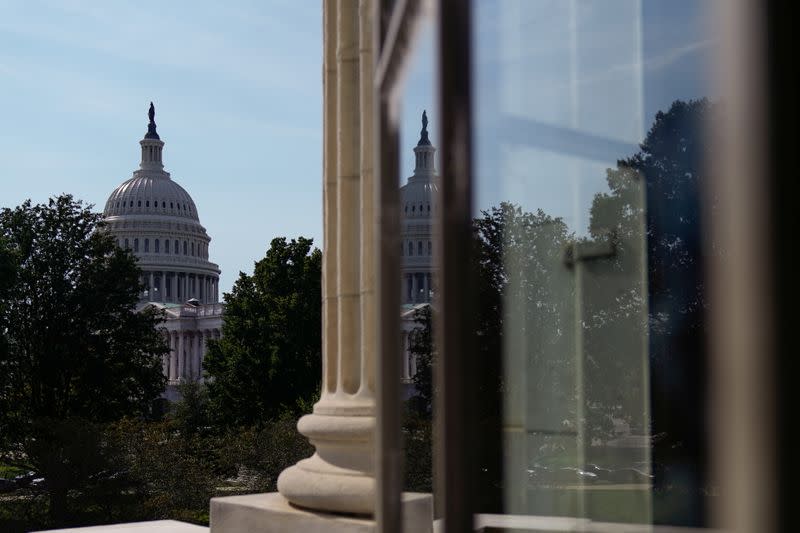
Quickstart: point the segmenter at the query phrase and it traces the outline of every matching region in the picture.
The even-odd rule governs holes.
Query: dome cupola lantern
[[[156,124],[154,120],[155,114],[155,107],[151,101],[148,114],[149,118],[148,130],[144,137],[140,142],[142,154],[141,158],[140,167],[143,170],[163,170],[162,153],[164,142],[160,138],[156,130]]]

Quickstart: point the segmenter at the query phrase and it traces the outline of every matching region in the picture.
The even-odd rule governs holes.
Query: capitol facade
[[[156,132],[155,111],[151,102],[148,130],[141,142],[141,161],[138,169],[112,192],[105,205],[104,215],[108,230],[114,237],[120,247],[131,250],[136,257],[143,274],[141,295],[138,310],[151,306],[164,310],[166,319],[163,325],[170,347],[170,353],[163,361],[164,373],[168,380],[167,398],[179,382],[201,380],[207,340],[221,338],[223,306],[219,301],[219,266],[209,260],[210,237],[200,222],[196,205],[187,191],[171,178],[170,173],[165,171],[162,158],[164,143]]]
[[[413,150],[415,158],[415,166],[414,173],[400,189],[401,225],[401,260],[402,294],[401,326],[403,347],[402,379],[406,384],[410,382],[416,372],[416,362],[410,351],[410,344],[412,332],[421,325],[416,321],[418,311],[430,305],[434,294],[435,267],[434,256],[433,223],[435,214],[438,210],[439,196],[439,178],[435,170],[434,158],[436,150],[429,139],[427,114],[423,111],[420,138]]]

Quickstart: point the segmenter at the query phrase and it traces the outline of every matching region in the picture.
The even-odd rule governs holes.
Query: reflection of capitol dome
[[[220,271],[217,265],[209,261],[209,235],[200,223],[195,203],[185,189],[171,179],[162,162],[163,142],[156,131],[155,112],[151,103],[148,132],[140,142],[141,160],[139,169],[111,193],[105,205],[104,214],[107,229],[114,237],[120,247],[132,250],[143,273],[140,307],[155,306],[164,310],[166,319],[163,325],[170,347],[170,354],[164,358],[164,372],[172,385],[185,381],[202,379],[202,368],[207,339],[220,339],[223,307],[219,302],[218,284]],[[175,387],[168,387],[166,397],[176,399]]]

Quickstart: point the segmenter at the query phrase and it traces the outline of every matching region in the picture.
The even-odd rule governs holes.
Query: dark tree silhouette
[[[656,437],[653,452],[653,462],[669,467],[656,470],[656,488],[679,486],[682,491],[671,491],[671,523],[702,525],[705,514],[703,493],[707,488],[707,451],[705,402],[707,369],[705,328],[707,303],[704,279],[704,259],[707,253],[722,253],[706,236],[703,223],[714,214],[701,209],[706,164],[711,154],[706,130],[714,119],[715,107],[705,99],[687,101],[675,101],[667,112],[659,112],[638,153],[617,163],[617,169],[609,169],[607,175],[610,192],[596,197],[593,204],[591,231],[595,236],[609,228],[609,220],[616,220],[613,229],[623,241],[644,240],[647,253],[647,323],[643,324],[649,337],[651,431]],[[621,301],[618,315],[628,308],[641,306],[644,301]],[[641,180],[645,186],[646,204],[636,198]],[[633,221],[643,216],[646,223],[644,228]],[[704,205],[715,205],[712,199]]]
[[[289,242],[284,238],[274,238],[265,257],[256,263],[253,275],[240,274],[231,293],[225,295],[226,310],[224,318],[222,339],[210,342],[204,366],[209,381],[208,392],[213,416],[223,425],[251,425],[263,423],[287,411],[299,413],[318,390],[321,371],[321,252],[312,246],[312,240],[300,237]]]
[[[131,253],[119,249],[110,235],[102,231],[101,216],[64,194],[43,205],[32,205],[29,200],[17,208],[0,210],[0,241],[5,241],[1,269],[15,273],[0,286],[0,324],[5,352],[0,359],[0,448],[8,462],[23,462],[44,477],[50,497],[50,515],[61,524],[66,512],[67,491],[81,486],[102,466],[97,457],[100,437],[97,425],[129,415],[146,415],[164,386],[161,358],[169,350],[156,327],[162,317],[152,310],[134,313],[140,290],[140,272]]]

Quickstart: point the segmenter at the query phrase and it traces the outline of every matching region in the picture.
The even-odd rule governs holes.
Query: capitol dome
[[[415,159],[414,173],[400,189],[401,225],[401,272],[404,280],[403,297],[403,304],[430,303],[433,293],[433,275],[435,268],[433,257],[433,232],[432,225],[434,214],[438,211],[439,191],[439,180],[435,172],[434,159],[436,149],[429,140],[427,128],[427,114],[423,112],[420,139],[414,149]]]
[[[139,175],[126,180],[113,191],[106,203],[104,212],[105,216],[116,215],[125,215],[153,213],[188,218],[195,221],[200,221],[194,203],[187,191],[173,180],[151,175]]]
[[[209,261],[209,246],[211,239],[200,222],[196,206],[188,192],[170,177],[170,173],[165,171],[162,159],[164,143],[156,132],[155,111],[151,103],[147,135],[140,141],[141,159],[139,168],[134,171],[132,176],[113,190],[106,203],[104,213],[107,230],[115,237],[119,246],[132,250],[144,275],[142,300],[146,302],[181,303],[194,299],[200,304],[214,304],[218,302],[218,283],[220,271],[217,265]]]

